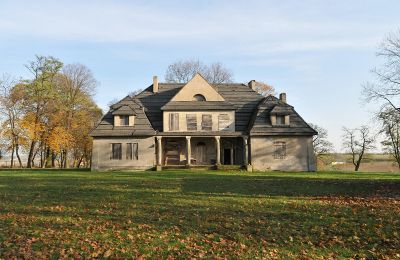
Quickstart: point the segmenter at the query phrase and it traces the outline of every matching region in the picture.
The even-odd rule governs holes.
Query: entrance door
[[[198,142],[196,146],[196,160],[198,164],[205,164],[206,162],[206,147],[205,143],[201,142]]]
[[[231,163],[231,149],[224,149],[223,154],[223,163],[226,165],[230,165]]]

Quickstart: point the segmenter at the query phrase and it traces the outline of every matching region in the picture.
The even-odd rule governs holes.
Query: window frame
[[[197,121],[197,114],[186,114],[186,123],[187,131],[196,131],[198,130]],[[190,119],[192,121],[191,124],[189,123]],[[193,128],[188,126],[193,126],[194,124],[194,127]]]
[[[130,116],[128,115],[119,115],[119,126],[129,126],[130,120]]]
[[[200,94],[195,94],[192,99],[193,101],[202,102],[206,101],[206,99],[204,95]]]
[[[179,131],[179,113],[169,113],[169,131]],[[175,121],[176,125],[174,123]],[[176,119],[175,117],[176,115]]]
[[[231,117],[226,113],[221,113],[223,114],[218,114],[218,131],[226,131],[230,129]],[[221,128],[221,116],[225,116],[227,117],[226,122],[226,126],[223,128]]]
[[[201,129],[203,131],[212,131],[212,123],[213,125],[212,118],[212,114],[202,114]],[[208,124],[206,120],[205,121],[205,117],[206,117],[210,119],[210,123]]]
[[[287,145],[285,141],[276,141],[273,143],[274,147],[274,159],[281,160],[286,159],[287,155]]]
[[[138,160],[138,151],[139,149],[137,141],[132,143],[127,143],[126,150],[126,159],[129,160]]]
[[[122,160],[122,143],[111,143],[111,154],[110,159],[113,160]],[[116,146],[119,145],[119,149],[118,149],[119,151],[117,152]]]

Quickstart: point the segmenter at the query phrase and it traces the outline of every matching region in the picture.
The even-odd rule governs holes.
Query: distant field
[[[333,172],[303,173],[268,173],[185,171],[145,172],[120,172],[94,173],[86,171],[25,171],[0,171],[0,258],[58,258],[62,257],[79,258],[97,257],[126,258],[142,256],[157,259],[171,257],[188,258],[192,257],[265,258],[290,258],[297,257],[306,259],[331,258],[400,258],[400,174],[382,173],[337,173]]]
[[[366,172],[400,172],[400,170],[397,164],[391,155],[387,154],[366,154],[362,162],[361,166],[359,170]],[[354,167],[352,163],[351,155],[342,153],[334,153],[332,154],[327,154],[321,155],[318,165],[320,170],[331,171],[353,171]],[[345,164],[332,165],[331,162],[345,162]]]

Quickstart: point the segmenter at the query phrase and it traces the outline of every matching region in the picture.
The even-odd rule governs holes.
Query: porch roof
[[[227,137],[236,137],[241,136],[245,134],[244,132],[237,132],[212,131],[202,132],[198,131],[194,131],[192,132],[161,132],[157,133],[157,136],[164,136],[183,137],[189,136],[194,137],[198,136],[207,137],[212,137],[216,136]]]

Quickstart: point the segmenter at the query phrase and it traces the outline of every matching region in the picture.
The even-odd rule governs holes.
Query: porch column
[[[216,164],[219,165],[221,164],[220,157],[220,136],[215,136],[216,146]]]
[[[248,164],[248,138],[247,136],[243,136],[244,153],[244,165],[247,166]]]
[[[190,136],[186,136],[186,152],[187,162],[187,166],[190,166],[191,164],[191,138]]]
[[[234,163],[234,150],[233,145],[232,143],[230,150],[230,161],[231,163],[229,164],[233,165]]]
[[[162,165],[162,137],[160,136],[155,137],[157,138],[157,165],[160,166]]]

